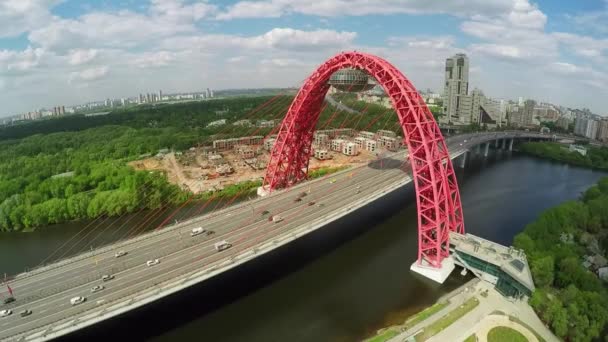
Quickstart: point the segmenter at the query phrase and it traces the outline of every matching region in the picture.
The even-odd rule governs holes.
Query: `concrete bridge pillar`
[[[506,148],[506,140],[508,139],[504,138],[506,139],[502,139],[502,147],[501,147],[504,151]]]
[[[478,156],[481,152],[481,145],[477,145],[476,148],[476,153]]]
[[[497,139],[496,138],[494,147],[497,149],[498,149],[499,145],[499,139]]]
[[[509,151],[512,151],[514,139],[512,138],[509,143]]]
[[[489,151],[490,142],[486,142],[485,145],[484,153],[484,157],[488,157]]]
[[[460,168],[465,168],[466,164],[467,155],[468,151],[464,151],[466,152],[461,155],[460,166]]]

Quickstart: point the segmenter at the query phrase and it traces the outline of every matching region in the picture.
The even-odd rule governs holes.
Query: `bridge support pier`
[[[411,265],[410,270],[417,273],[438,283],[443,284],[444,282],[455,268],[455,263],[453,258],[451,255],[442,260],[440,268],[431,267],[423,258],[420,263],[416,261]]]
[[[495,149],[498,149],[499,145],[499,139],[496,139],[495,142],[495,146],[494,144]]]
[[[481,145],[477,145],[476,148],[476,153],[478,156],[481,152]]]
[[[513,147],[513,145],[514,139],[512,139],[514,138],[510,139],[508,150],[511,151],[512,151]]]
[[[484,157],[488,157],[489,151],[489,147],[490,143],[488,141],[486,144],[485,142]]]
[[[507,139],[505,138],[503,139],[502,140],[502,147],[501,147],[504,151],[506,148],[506,141]]]
[[[465,168],[466,164],[466,162],[468,151],[466,151],[461,155],[460,164],[460,168]]]

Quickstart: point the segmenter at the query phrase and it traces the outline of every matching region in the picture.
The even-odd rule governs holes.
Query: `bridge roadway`
[[[406,156],[406,151],[401,151],[367,165],[349,169],[336,174],[307,182],[275,193],[271,196],[252,200],[151,233],[61,261],[17,276],[10,284],[18,300],[1,308],[11,308],[13,315],[0,319],[0,340],[40,341],[57,337],[135,308],[209,278],[289,242],[342,216],[411,181],[402,162]],[[452,158],[459,156],[475,145],[502,137],[501,132],[455,136],[447,140]],[[189,236],[191,229],[200,226],[215,231],[214,235]],[[213,244],[222,240],[228,240],[234,247],[222,252],[215,251]],[[267,209],[271,215],[280,215],[285,219],[278,223],[271,222],[261,213]],[[73,307],[68,300],[76,296],[85,296],[87,301]],[[549,138],[533,133],[519,132],[520,137]],[[310,193],[300,202],[293,201],[303,190]],[[107,282],[100,281],[103,274],[112,274],[116,278]],[[147,267],[146,261],[157,258],[161,261],[158,265]],[[105,289],[93,294],[90,289],[96,285],[104,285]],[[20,317],[19,312],[26,309],[33,310],[30,316]],[[128,252],[126,256],[115,258],[114,254],[120,250]]]

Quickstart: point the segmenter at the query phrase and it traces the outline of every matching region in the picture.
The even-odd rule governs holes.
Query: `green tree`
[[[536,286],[542,287],[551,286],[553,282],[554,276],[554,260],[552,256],[547,256],[532,261],[532,270]]]

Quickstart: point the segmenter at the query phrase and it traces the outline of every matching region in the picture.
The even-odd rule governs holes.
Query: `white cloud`
[[[87,69],[77,72],[73,72],[70,74],[69,81],[71,83],[75,81],[82,81],[87,82],[99,80],[103,78],[108,74],[109,70],[109,66],[100,66],[96,67]]]
[[[133,60],[132,64],[140,68],[160,67],[169,65],[176,60],[176,53],[171,52],[167,51],[157,51],[159,52],[146,53],[142,54],[138,57]]]
[[[240,1],[233,5],[228,7],[216,17],[221,20],[229,20],[239,18],[262,18],[277,17],[291,13],[295,13],[325,17],[348,16],[360,16],[374,14],[427,14],[444,13],[461,16],[469,16],[479,12],[485,15],[492,15],[510,8],[511,0],[464,0],[442,1],[414,0],[327,0],[321,1],[299,0],[264,0],[262,1]]]
[[[96,49],[74,49],[69,52],[68,56],[69,60],[69,64],[74,66],[79,65],[85,64],[91,62],[97,56],[98,52]]]
[[[38,27],[45,25],[52,17],[50,9],[63,0],[2,0],[0,3],[0,37],[13,37]]]
[[[29,71],[40,65],[40,64],[45,53],[44,49],[29,47],[22,51],[0,50],[0,73],[21,74]]]

